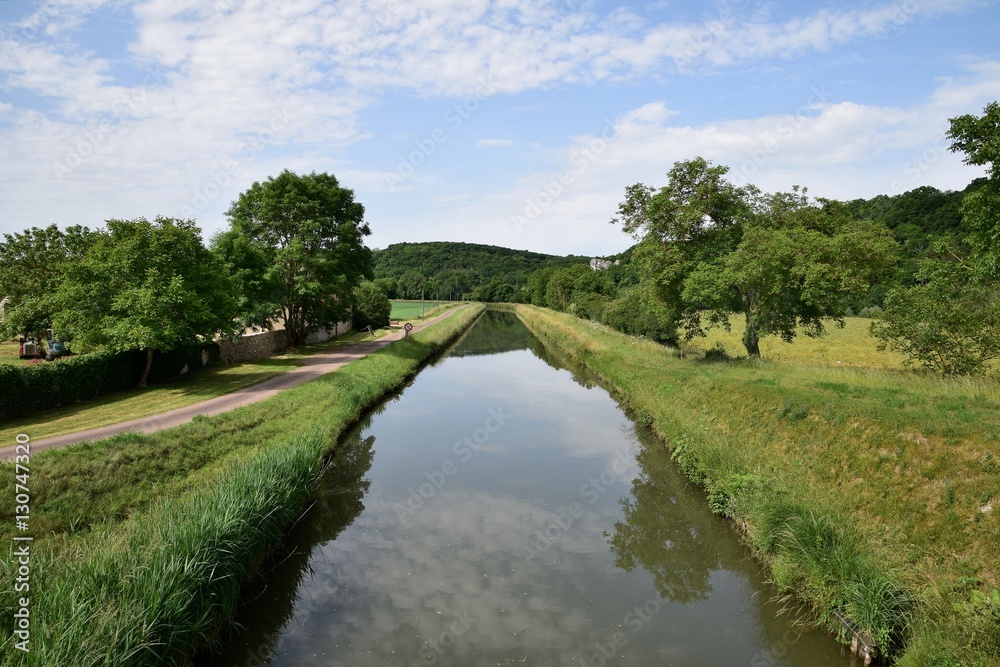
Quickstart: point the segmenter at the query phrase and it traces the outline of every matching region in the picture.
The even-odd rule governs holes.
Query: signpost
[[[408,336],[411,331],[412,331],[413,327],[412,323],[407,322],[404,326],[405,334],[405,336]]]

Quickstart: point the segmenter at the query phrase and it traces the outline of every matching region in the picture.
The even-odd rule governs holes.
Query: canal
[[[458,344],[344,437],[311,509],[292,530],[284,548],[250,587],[236,620],[243,628],[223,638],[224,646],[198,664],[247,667],[429,665],[561,665],[583,667],[630,665],[847,667],[852,659],[829,635],[793,626],[733,529],[709,510],[704,494],[681,476],[663,446],[624,416],[615,401],[583,371],[560,366],[512,313],[488,312]]]

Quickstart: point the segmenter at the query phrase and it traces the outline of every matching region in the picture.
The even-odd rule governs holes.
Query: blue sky
[[[609,222],[629,183],[663,184],[672,162],[700,155],[730,167],[732,180],[779,192],[801,184],[813,195],[845,199],[901,192],[923,185],[958,190],[984,172],[947,151],[947,118],[977,112],[1000,95],[1000,4],[981,0],[859,0],[843,2],[657,1],[630,5],[582,0],[519,2],[512,0],[285,0],[279,3],[254,0],[0,0],[0,233],[53,224],[100,226],[105,219],[160,215],[195,218],[208,236],[226,226],[225,211],[243,189],[282,170],[332,172],[366,206],[373,248],[400,241],[461,240],[561,254],[608,255],[634,242]]]

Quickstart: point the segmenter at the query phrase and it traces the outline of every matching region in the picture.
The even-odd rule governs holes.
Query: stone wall
[[[253,334],[246,334],[234,339],[221,338],[217,340],[220,350],[220,359],[225,363],[232,363],[269,357],[287,348],[285,329],[279,330]],[[319,331],[308,335],[305,342],[310,345],[328,341],[336,336],[340,336],[350,331],[352,327],[351,321],[339,323],[334,329]]]
[[[306,344],[309,345],[325,342],[333,338],[344,334],[350,331],[353,324],[349,321],[339,323],[334,329],[315,332],[308,335],[306,339]]]
[[[222,338],[217,340],[220,350],[220,360],[225,363],[233,363],[248,360],[266,358],[286,348],[286,335],[284,330],[278,330],[254,334],[244,335],[234,339]]]

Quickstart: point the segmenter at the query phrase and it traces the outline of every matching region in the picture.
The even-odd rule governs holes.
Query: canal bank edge
[[[651,429],[669,448],[686,476],[705,490],[712,510],[732,520],[756,555],[768,566],[772,582],[787,593],[785,600],[790,603],[806,602],[821,625],[861,650],[874,644],[900,665],[969,666],[996,665],[998,656],[990,648],[989,620],[962,618],[949,605],[944,606],[936,591],[913,593],[919,587],[898,562],[891,567],[884,557],[887,549],[907,550],[907,544],[893,544],[888,535],[875,538],[855,526],[857,520],[840,507],[832,507],[807,496],[790,493],[788,480],[781,477],[776,467],[746,458],[738,435],[716,433],[718,411],[735,409],[725,396],[698,395],[703,412],[692,419],[682,419],[656,403],[665,385],[678,384],[666,391],[698,391],[680,378],[658,377],[654,387],[639,368],[649,367],[653,355],[672,356],[672,350],[612,331],[588,321],[530,306],[518,306],[516,312],[523,322],[542,342],[590,370],[636,422]],[[712,366],[698,364],[695,368],[709,374]],[[671,359],[668,363],[699,364],[689,360]],[[985,628],[987,636],[974,637]]]
[[[45,470],[96,458],[113,459],[125,445],[140,450],[136,456],[117,461],[120,475],[152,475],[155,464],[170,465],[166,452],[214,442],[206,465],[179,473],[149,498],[138,496],[120,506],[114,516],[57,516],[63,525],[50,524],[33,557],[30,615],[37,629],[24,651],[15,648],[11,618],[22,592],[15,596],[10,558],[1,564],[3,629],[0,645],[3,664],[22,665],[57,664],[134,665],[183,664],[191,654],[209,646],[236,609],[242,584],[251,578],[305,507],[314,484],[335,447],[338,437],[384,396],[400,388],[437,353],[446,348],[480,317],[485,308],[479,304],[461,308],[445,320],[330,374],[255,405],[149,436],[129,434],[72,448],[39,453],[32,463],[38,480]],[[43,497],[32,511],[33,518],[64,504],[72,505],[74,498]],[[269,416],[284,415],[277,428],[268,428]],[[13,465],[2,464],[5,480],[13,477]],[[127,484],[115,493],[126,494],[133,488]]]

